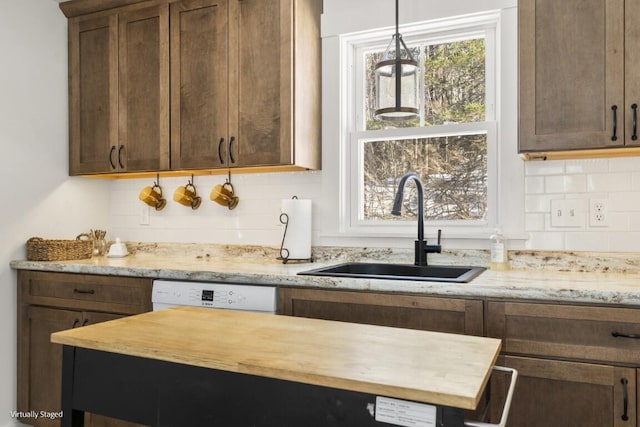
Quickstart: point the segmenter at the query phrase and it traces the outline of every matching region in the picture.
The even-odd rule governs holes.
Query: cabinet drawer
[[[600,364],[551,360],[511,356],[501,356],[498,361],[499,365],[513,368],[518,371],[517,385],[509,413],[508,427],[546,427],[550,426],[611,427],[635,427],[637,418],[636,397],[636,369]],[[505,376],[496,374],[491,377],[490,388],[491,392],[490,423],[499,420],[509,384],[509,380]]]
[[[19,276],[20,293],[23,303],[35,305],[41,305],[129,314],[151,311],[151,291],[152,283],[150,279],[126,277],[27,271],[20,271]]]
[[[640,364],[640,309],[607,307],[543,304],[489,301],[487,311],[487,336],[503,339],[503,352],[510,354],[531,355],[635,364]]]

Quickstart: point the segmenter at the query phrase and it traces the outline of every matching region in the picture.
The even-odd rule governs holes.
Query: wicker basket
[[[93,249],[93,242],[89,239],[81,239],[81,237],[89,237],[86,235],[79,235],[76,240],[48,240],[37,237],[30,238],[27,242],[27,259],[33,261],[51,261],[70,260],[91,258]]]

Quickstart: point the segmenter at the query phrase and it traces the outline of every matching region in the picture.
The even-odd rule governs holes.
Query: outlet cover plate
[[[610,215],[608,209],[608,199],[590,199],[589,204],[589,221],[591,227],[610,227]]]

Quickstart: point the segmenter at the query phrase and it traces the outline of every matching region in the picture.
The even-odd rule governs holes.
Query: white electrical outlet
[[[609,219],[608,204],[608,199],[590,199],[590,209],[589,213],[590,221],[590,226],[595,227],[608,227],[610,223]]]

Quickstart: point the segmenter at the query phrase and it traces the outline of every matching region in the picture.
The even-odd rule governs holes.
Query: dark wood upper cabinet
[[[116,161],[118,140],[117,129],[117,104],[118,100],[117,75],[117,15],[85,19],[75,18],[69,20],[68,28],[69,38],[69,122],[70,175],[74,175],[107,172],[113,169],[110,162]]]
[[[321,59],[320,26],[321,0],[156,0],[152,2],[113,2],[108,6],[99,0],[73,0],[60,5],[69,18],[70,94],[70,175],[111,173],[225,169],[231,167],[241,170],[296,170],[320,168],[320,115]]]
[[[637,126],[634,126],[634,105],[640,103],[640,87],[634,75],[640,64],[640,31],[636,28],[640,12],[640,2],[636,0],[568,0],[560,2],[552,0],[519,0],[519,152],[524,153],[543,153],[564,152],[567,157],[585,150],[616,155],[640,146]],[[610,148],[621,150],[601,151]]]
[[[167,4],[124,13],[118,16],[119,24],[118,40],[119,44],[119,101],[118,105],[119,123],[118,167],[128,171],[144,171],[167,170],[169,165],[169,21]]]
[[[69,20],[70,104],[69,118],[70,130],[70,175],[167,170],[169,166],[168,55],[168,5],[161,5],[114,14],[76,17]]]
[[[171,5],[171,101],[172,141],[171,165],[175,169],[217,168],[227,166],[228,148],[228,95],[229,91],[228,48],[228,0],[180,1]]]

